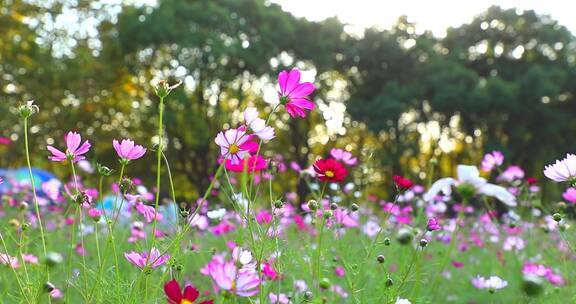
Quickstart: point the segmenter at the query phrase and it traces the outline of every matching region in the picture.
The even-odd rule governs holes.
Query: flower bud
[[[113,172],[113,170],[99,163],[96,164],[97,172],[102,176],[110,176]]]
[[[127,193],[131,191],[134,185],[132,180],[130,178],[126,177],[124,177],[121,181],[119,187],[121,191],[123,194]]]
[[[23,201],[21,203],[20,201],[19,208],[21,210],[27,210],[29,205],[28,204],[27,202]]]
[[[336,210],[338,209],[338,205],[335,203],[331,203],[330,205],[330,209],[332,210]]]
[[[392,278],[389,277],[387,278],[385,283],[386,287],[390,287],[394,285],[394,280],[393,282]]]
[[[307,301],[311,301],[313,298],[313,293],[310,291],[306,291],[304,294],[304,300]]]
[[[396,239],[400,244],[405,245],[411,242],[413,237],[413,235],[411,231],[405,228],[403,228],[399,230],[396,236]]]
[[[39,112],[39,110],[38,106],[34,105],[34,102],[35,101],[31,100],[26,102],[26,104],[19,106],[18,110],[18,114],[20,117],[25,119],[28,118],[34,114]]]
[[[378,255],[377,257],[377,261],[381,264],[385,262],[385,258],[384,255]]]
[[[333,212],[331,210],[327,210],[325,211],[324,211],[323,215],[324,219],[328,219],[332,217],[333,216]]]
[[[190,215],[190,211],[186,209],[182,209],[184,210],[180,210],[180,213],[181,217],[186,218]]]
[[[355,212],[359,210],[359,206],[355,203],[354,202],[351,206],[351,211]]]
[[[385,246],[389,246],[391,244],[391,240],[389,238],[385,238],[383,242],[383,243]]]
[[[182,81],[178,81],[177,83],[173,85],[169,85],[167,81],[165,80],[160,80],[154,87],[155,94],[160,98],[164,98],[169,95],[172,90],[176,88],[182,84]]]
[[[56,287],[50,282],[45,282],[43,286],[43,290],[48,293],[49,293],[55,289]]]
[[[24,222],[26,223],[23,223],[21,228],[23,232],[24,231],[27,231],[30,227],[30,223]]]
[[[428,244],[428,240],[424,239],[421,239],[419,243],[419,245],[423,248],[427,246]]]
[[[318,208],[318,204],[316,200],[309,200],[307,205],[310,210],[312,211],[316,211]]]
[[[562,215],[558,213],[554,213],[553,216],[554,221],[559,222],[562,220]]]
[[[330,280],[327,278],[322,278],[319,283],[320,288],[322,289],[326,289],[330,288],[331,284]]]
[[[284,206],[284,202],[281,200],[276,200],[274,203],[274,207],[277,209],[283,208]]]

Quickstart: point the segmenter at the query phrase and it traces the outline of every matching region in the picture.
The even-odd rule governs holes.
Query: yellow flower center
[[[229,154],[235,154],[239,152],[240,150],[239,146],[235,144],[231,144],[229,147]]]
[[[330,178],[333,177],[334,177],[334,172],[330,171],[326,171],[325,174],[325,176]]]
[[[181,304],[192,304],[194,303],[186,299],[182,299],[180,303]]]

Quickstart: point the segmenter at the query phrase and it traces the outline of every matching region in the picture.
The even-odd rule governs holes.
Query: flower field
[[[454,176],[442,176],[433,180],[413,179],[403,172],[381,172],[392,177],[391,192],[385,196],[368,192],[370,185],[351,178],[352,174],[365,175],[367,165],[356,151],[330,143],[327,155],[315,155],[314,161],[303,167],[288,157],[278,157],[270,145],[283,130],[275,128],[276,122],[308,119],[317,108],[314,99],[315,83],[302,81],[300,69],[282,70],[272,85],[277,89],[276,104],[256,104],[239,110],[243,115],[210,137],[219,152],[203,193],[190,202],[180,201],[175,193],[183,191],[169,168],[177,161],[164,153],[171,136],[165,132],[164,108],[182,83],[159,81],[150,86],[159,113],[155,146],[148,146],[123,137],[109,142],[100,142],[97,135],[87,136],[79,130],[66,130],[64,137],[44,147],[30,145],[30,126],[38,114],[50,109],[40,109],[34,101],[23,102],[15,111],[23,130],[19,141],[2,138],[1,146],[22,151],[27,163],[23,168],[2,172],[0,216],[0,294],[2,303],[398,303],[575,303],[576,238],[571,227],[576,195],[576,155],[570,154],[540,169],[542,178],[527,176],[524,169],[508,162],[500,151],[488,151],[479,163],[459,164]],[[542,185],[559,182],[565,190],[555,203],[543,203]],[[118,162],[102,164],[90,156],[93,150],[112,145]],[[63,180],[35,166],[32,160],[39,155],[62,168]],[[299,198],[295,191],[280,190],[293,177],[305,183],[310,195]],[[148,176],[135,176],[131,171],[135,163],[147,163]],[[438,163],[430,158],[424,171],[434,172]]]

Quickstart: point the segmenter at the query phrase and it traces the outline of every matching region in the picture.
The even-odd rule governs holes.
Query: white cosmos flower
[[[263,140],[270,140],[275,137],[274,128],[267,126],[265,120],[258,117],[259,114],[256,108],[252,107],[248,107],[244,112],[244,119],[246,123],[256,136]]]
[[[217,220],[221,219],[225,216],[226,212],[226,209],[222,208],[214,210],[212,210],[207,212],[207,217],[211,219],[215,219]]]
[[[482,194],[488,196],[494,197],[509,206],[516,206],[516,198],[503,187],[488,183],[484,178],[480,177],[479,169],[474,166],[464,165],[458,165],[457,170],[457,179],[453,178],[443,178],[436,181],[424,195],[423,197],[425,201],[432,201],[436,195],[441,192],[447,195],[451,195],[451,187],[466,184],[471,186],[475,189],[477,194]]]

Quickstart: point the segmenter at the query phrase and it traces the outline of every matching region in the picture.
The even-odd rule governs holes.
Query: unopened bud
[[[327,278],[322,278],[319,283],[320,288],[325,289],[326,289],[330,288],[331,284],[330,280]]]
[[[325,211],[324,211],[323,215],[324,219],[328,219],[332,217],[333,216],[333,212],[331,210],[327,210]]]
[[[355,203],[354,202],[351,206],[351,211],[352,211],[354,212],[359,210],[359,206]]]
[[[387,278],[385,284],[387,287],[390,287],[394,285],[394,281],[390,278]]]
[[[332,210],[336,210],[338,209],[338,205],[335,203],[331,203],[330,205],[330,209]]]
[[[553,214],[553,217],[554,221],[559,222],[562,220],[562,215],[558,213],[554,213],[556,214]]]
[[[53,291],[56,287],[50,282],[46,282],[45,284],[44,282],[43,289],[44,291],[48,292],[48,293]]]
[[[377,257],[377,261],[381,264],[385,262],[385,258],[384,255],[378,255]]]
[[[310,200],[307,205],[310,210],[312,211],[316,211],[318,208],[318,204],[316,200]]]
[[[425,247],[428,245],[428,240],[424,239],[421,239],[419,245],[420,243],[420,246],[424,248]]]
[[[284,202],[281,200],[276,200],[274,203],[274,207],[278,209],[283,208],[284,206]]]

